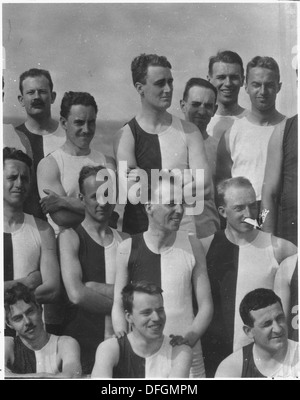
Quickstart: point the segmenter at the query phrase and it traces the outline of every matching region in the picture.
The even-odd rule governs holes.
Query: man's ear
[[[82,203],[84,200],[84,196],[81,192],[80,194],[79,192],[78,197]]]
[[[21,106],[24,107],[23,95],[18,95],[18,100]]]
[[[246,93],[249,94],[247,81],[245,81],[245,85],[244,85]]]
[[[254,336],[252,331],[252,327],[250,327],[246,325],[245,326],[244,324],[243,329],[248,338],[252,340],[254,339]]]
[[[67,119],[64,117],[60,117],[60,123],[63,129],[66,131],[67,127],[66,124],[67,126]]]
[[[51,95],[51,104],[53,104],[56,98],[56,94],[57,96],[56,92],[52,92]]]
[[[280,83],[279,81],[277,93],[279,93],[281,89],[282,85],[281,81]]]
[[[186,104],[184,100],[180,100],[180,106],[181,110],[185,115],[186,109]]]
[[[153,207],[151,203],[150,202],[146,202],[144,206],[147,214],[151,214],[152,212]]]
[[[218,209],[219,213],[222,217],[226,218],[226,211],[224,206],[219,206]]]
[[[132,314],[127,311],[129,310],[125,310],[125,317],[126,321],[130,324],[132,324]]]
[[[144,85],[142,83],[138,82],[136,82],[135,85],[134,85],[137,91],[140,95],[141,96],[145,95],[144,94],[143,87]]]

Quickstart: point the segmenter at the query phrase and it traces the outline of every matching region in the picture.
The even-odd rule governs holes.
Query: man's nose
[[[40,97],[40,92],[37,90],[35,90],[33,95],[34,99],[39,99]]]
[[[154,321],[158,321],[160,319],[159,315],[157,311],[153,311],[151,317],[152,320]]]
[[[225,79],[224,83],[226,86],[230,86],[231,84],[231,79],[228,75]]]
[[[23,185],[23,181],[21,177],[22,176],[18,176],[15,181],[15,186],[18,187],[22,187]]]

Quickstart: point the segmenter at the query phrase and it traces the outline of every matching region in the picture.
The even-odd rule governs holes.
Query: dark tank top
[[[151,169],[156,169],[161,170],[162,166],[161,153],[158,135],[146,133],[140,126],[134,117],[128,124],[132,132],[135,143],[135,156],[138,167],[146,171],[149,177],[151,174]],[[144,207],[144,205],[139,203],[135,205],[128,202],[125,206],[123,221],[123,226],[122,230],[132,235],[135,234],[146,231],[148,227],[148,219]]]
[[[243,361],[242,378],[266,378],[265,376],[260,373],[255,364],[253,357],[253,349],[254,343],[252,343],[242,348],[244,349],[243,350]]]
[[[134,353],[126,334],[118,340],[120,354],[119,352],[119,361],[117,365],[113,370],[113,378],[145,378],[145,358],[143,358]]]
[[[36,359],[35,352],[24,345],[20,338],[17,335],[14,339],[14,363],[12,368],[12,372],[17,374],[36,373]]]
[[[282,174],[282,182],[281,195],[278,220],[277,235],[290,241],[297,245],[297,220],[298,222],[297,213],[297,202],[298,180],[297,171],[298,173],[298,117],[297,115],[287,120],[284,132],[282,149],[283,153]]]
[[[98,345],[104,340],[105,328],[105,314],[92,313],[80,308],[73,304],[69,304],[66,314],[66,319],[64,326],[63,334],[71,336],[77,340],[81,348],[81,358],[83,373],[90,374],[93,368],[95,355]],[[80,240],[79,253],[78,255],[82,270],[82,283],[91,281],[101,283],[105,283],[105,248],[97,243],[92,239],[80,224],[76,230]]]

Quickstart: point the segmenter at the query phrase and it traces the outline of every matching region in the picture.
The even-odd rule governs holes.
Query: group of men
[[[244,82],[244,68],[239,54],[225,50],[210,59],[207,80],[193,77],[187,82],[180,104],[184,120],[167,112],[172,100],[173,80],[170,63],[164,56],[142,54],[133,60],[131,66],[133,84],[141,99],[141,108],[138,114],[118,131],[113,138],[114,159],[94,149],[91,142],[95,134],[98,108],[93,95],[83,92],[65,92],[61,104],[60,125],[51,117],[51,105],[56,97],[49,71],[32,69],[20,75],[20,102],[28,114],[25,123],[16,128],[4,127],[3,145],[4,263],[6,330],[5,358],[8,377],[81,377],[163,378],[168,377],[295,377],[298,373],[297,349],[298,329],[297,224],[297,178],[294,173],[297,158],[295,118],[290,121],[276,110],[276,96],[281,86],[278,64],[270,57],[254,57],[247,65],[245,87],[251,102],[251,110],[245,110],[238,103],[239,92]],[[110,181],[129,195],[124,211],[122,229],[118,230],[113,215],[117,200],[107,201]],[[135,193],[140,202],[130,201],[129,193]],[[199,213],[195,211],[198,200],[203,205]],[[146,172],[146,185],[140,185]],[[273,165],[280,164],[275,175]],[[185,196],[187,186],[192,196]],[[263,226],[259,214],[264,215]],[[126,161],[127,169],[120,167]]]

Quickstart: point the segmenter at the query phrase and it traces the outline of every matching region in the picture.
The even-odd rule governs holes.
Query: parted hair
[[[144,53],[134,58],[131,64],[131,68],[133,83],[134,85],[138,82],[145,84],[146,82],[147,71],[149,66],[159,66],[171,69],[172,67],[170,63],[165,56],[159,56],[156,54],[146,54]]]
[[[68,116],[70,112],[71,107],[74,105],[93,106],[95,110],[95,111],[97,115],[98,109],[98,108],[95,100],[93,96],[90,94],[86,92],[78,92],[68,91],[70,92],[65,92],[62,100],[61,105],[60,113],[61,117],[68,118]]]
[[[240,304],[239,311],[244,324],[250,327],[254,327],[254,320],[251,315],[251,311],[254,311],[265,308],[278,302],[282,308],[281,299],[277,296],[273,290],[264,288],[258,288],[246,294],[242,300]]]

